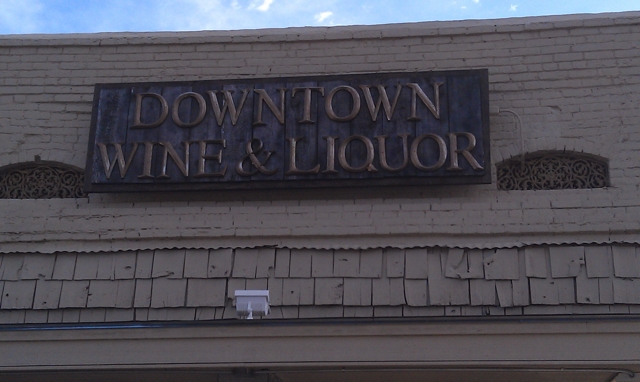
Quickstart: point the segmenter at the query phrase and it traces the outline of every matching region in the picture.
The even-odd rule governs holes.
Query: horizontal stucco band
[[[525,322],[481,320],[442,323],[425,321],[374,323],[360,322],[348,324],[331,322],[299,324],[289,322],[265,325],[237,322],[231,325],[206,325],[186,327],[70,329],[62,330],[4,330],[0,336],[0,356],[4,360],[0,371],[21,370],[152,368],[160,365],[168,369],[182,367],[228,369],[239,367],[268,367],[274,370],[300,370],[311,367],[342,367],[346,369],[359,367],[398,368],[473,366],[533,367],[538,366],[565,368],[595,367],[629,369],[635,362],[640,337],[637,320],[560,320],[556,319]]]

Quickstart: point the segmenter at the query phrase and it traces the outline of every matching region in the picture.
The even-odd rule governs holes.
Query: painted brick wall
[[[316,28],[228,32],[22,36],[0,36],[0,166],[41,159],[84,167],[94,83],[169,81],[357,73],[489,68],[491,105],[514,110],[523,118],[524,152],[567,149],[599,155],[610,159],[611,188],[573,191],[498,192],[495,185],[366,190],[360,189],[231,193],[93,195],[84,199],[35,200],[1,200],[0,252],[33,252],[139,250],[178,247],[198,248],[243,247],[272,245],[296,248],[357,248],[433,246],[504,247],[548,243],[638,243],[640,203],[637,196],[640,185],[639,147],[640,137],[640,13],[354,27]],[[492,155],[494,163],[521,153],[518,133],[510,115],[491,115]]]

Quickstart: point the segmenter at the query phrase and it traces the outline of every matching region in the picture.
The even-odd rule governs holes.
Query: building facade
[[[0,380],[282,380],[542,380],[635,381],[640,370],[640,149],[640,12],[610,14],[390,25],[210,32],[0,36],[0,281]],[[368,74],[464,71],[487,69],[490,130],[490,184],[468,184],[218,190],[85,193],[83,189],[96,84],[155,83]],[[271,313],[256,321],[238,320],[234,300],[235,290],[269,290]]]

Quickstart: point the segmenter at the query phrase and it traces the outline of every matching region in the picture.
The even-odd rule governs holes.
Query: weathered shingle
[[[152,279],[136,279],[135,282],[135,289],[133,306],[136,308],[146,308],[150,307],[151,299],[152,283]]]
[[[21,280],[38,279],[42,279],[47,280],[51,279],[55,261],[55,255],[47,254],[26,254],[24,257],[21,273]]]
[[[283,289],[283,279],[277,278],[269,278],[267,287],[269,291],[270,305],[273,306],[278,306],[282,305]]]
[[[299,318],[336,318],[343,317],[344,312],[342,306],[304,306],[299,308]]]
[[[442,255],[440,249],[435,249],[428,253],[428,285],[429,301],[431,305],[465,305],[469,304],[469,280],[464,280],[448,278],[444,277],[444,273],[442,270]]]
[[[634,246],[613,245],[612,248],[615,276],[625,278],[640,278],[640,258]]]
[[[373,278],[380,277],[382,273],[382,269],[383,249],[371,249],[369,250],[364,250],[360,251],[360,266],[359,277],[369,278]]]
[[[246,279],[246,289],[249,290],[266,290],[268,285],[268,279],[266,278],[262,278],[258,279]]]
[[[557,280],[551,279],[541,279],[533,278],[529,280],[530,284],[531,292],[531,303],[535,305],[559,305],[559,295],[558,288],[556,284]]]
[[[107,322],[129,322],[134,321],[134,309],[115,309],[106,309],[105,320]]]
[[[412,306],[427,306],[428,302],[428,287],[426,279],[408,279],[404,281],[405,292],[405,296],[407,305]]]
[[[599,298],[601,304],[614,304],[614,297],[613,278],[598,278]]]
[[[153,278],[162,277],[166,277],[172,279],[181,279],[183,275],[185,254],[185,250],[156,250],[154,253],[152,276]]]
[[[240,278],[229,278],[227,281],[227,294],[226,296],[227,300],[225,304],[232,302],[235,297],[235,291],[238,290],[246,290],[246,279]]]
[[[33,301],[36,284],[36,280],[23,280],[21,281],[5,281],[2,295],[2,299],[0,307],[3,309],[31,309],[33,306]]]
[[[98,308],[96,309],[84,309],[80,310],[80,314],[77,322],[104,322],[106,317],[106,309]]]
[[[581,246],[549,246],[549,251],[551,270],[551,276],[554,278],[559,278],[574,277],[578,275],[581,267],[585,262],[584,248]]]
[[[344,278],[344,293],[343,304],[349,306],[371,306],[372,296],[372,286],[371,279],[365,278]]]
[[[483,250],[484,264],[484,272],[486,280],[515,280],[520,278],[518,263],[518,250],[515,248],[510,248],[506,249]]]
[[[397,306],[406,304],[405,295],[405,284],[406,280],[403,278],[381,278],[372,280],[372,292],[373,296],[372,303],[375,306]]]
[[[86,307],[89,287],[89,280],[84,280],[80,281],[64,280],[62,284],[61,294],[59,304],[59,308],[82,308]]]
[[[151,278],[152,275],[153,261],[154,254],[153,251],[138,251],[136,257],[136,261],[135,278],[140,279],[147,278]]]
[[[74,274],[74,280],[96,280],[98,271],[99,257],[95,254],[85,254],[77,256],[75,271]]]
[[[481,250],[469,250],[454,248],[449,248],[447,255],[447,260],[445,266],[445,277],[464,279],[479,279],[484,278],[484,273],[483,256]]]
[[[589,278],[610,277],[613,275],[613,263],[611,246],[585,246],[585,259],[587,275]]]
[[[549,250],[545,247],[526,247],[524,250],[525,255],[526,267],[526,276],[533,278],[548,278],[547,251]]]
[[[5,254],[0,265],[0,280],[15,281],[19,280],[22,267],[24,259],[24,255],[18,254]]]
[[[622,304],[640,304],[640,279],[617,278],[613,280],[614,302]]]
[[[523,276],[516,280],[511,280],[512,289],[513,295],[513,306],[525,306],[530,304],[530,290],[529,279]],[[518,259],[519,275],[525,275],[527,266],[526,261],[526,254],[525,250],[518,250]]]
[[[118,288],[118,281],[102,280],[91,280],[90,283],[87,304],[88,308],[108,307],[115,308]]]
[[[320,250],[316,250],[311,252],[311,266],[312,268],[311,273],[312,277],[332,277],[334,273],[334,260],[333,251]]]
[[[29,324],[36,324],[47,323],[48,315],[48,311],[46,310],[28,310],[25,312],[25,316],[24,323]]]
[[[470,301],[471,305],[487,305],[491,306],[496,305],[497,300],[496,291],[496,281],[491,280],[475,279],[471,279],[470,282]]]
[[[427,279],[430,274],[428,268],[429,265],[427,261],[427,249],[423,248],[417,248],[413,249],[407,249],[405,252],[405,279]],[[437,272],[441,272],[441,268],[438,268]]]
[[[52,275],[52,279],[57,280],[72,280],[73,278],[76,265],[76,253],[58,253],[56,256],[53,273]]]
[[[222,279],[189,279],[187,287],[187,297],[186,306],[191,307],[223,307],[225,303],[226,291],[226,280]]]
[[[115,270],[114,266],[115,260],[115,253],[99,253],[94,255],[98,258],[98,266],[97,270],[96,279],[103,280],[113,280],[115,277]]]
[[[334,250],[334,271],[333,275],[336,277],[359,277],[360,252],[356,250]]]
[[[62,286],[62,281],[54,280],[37,280],[34,300],[33,309],[58,309]]]
[[[587,278],[587,271],[584,265],[581,270],[575,279],[576,281],[576,299],[577,303],[582,304],[600,304],[599,291],[599,283],[597,278]]]
[[[184,307],[185,305],[187,279],[178,279],[156,278],[158,279],[153,279],[151,301],[151,308],[180,307]]]
[[[315,305],[343,305],[344,280],[342,278],[315,278]]]
[[[208,274],[207,272],[209,278],[223,278],[230,277],[231,275],[233,260],[233,250],[229,248],[212,250],[211,250],[209,254],[208,267]]]
[[[289,277],[290,259],[290,251],[288,248],[280,249],[280,248],[276,250],[275,269],[275,277],[282,278]]]
[[[513,307],[514,305],[513,282],[509,280],[499,280],[495,282],[495,287],[498,300],[499,306],[504,307]]]
[[[115,307],[118,308],[133,308],[133,303],[136,284],[135,285],[135,280],[118,280],[117,283],[118,283],[116,300]]]
[[[314,302],[314,279],[283,279],[283,305],[312,305]]]
[[[0,313],[0,324],[21,324],[25,322],[26,310],[2,310]]]
[[[311,277],[311,263],[312,255],[313,251],[302,249],[292,249],[290,253],[290,269],[289,273],[290,277],[295,278],[307,278]]]
[[[255,278],[256,274],[258,258],[258,249],[251,248],[243,249],[235,249],[235,254],[233,266],[232,277],[237,278]]]
[[[258,256],[256,270],[256,278],[267,278],[271,276],[274,272],[275,262],[275,248],[258,248]]]
[[[135,275],[136,257],[136,253],[133,251],[118,252],[114,257],[114,261],[113,265],[114,271],[114,279],[119,280],[126,280],[133,279]]]
[[[208,272],[209,250],[205,249],[187,249],[185,253],[184,278],[208,278]]]
[[[386,266],[386,276],[395,278],[400,277],[404,277],[405,267],[405,249],[395,249],[391,248],[385,250]]]

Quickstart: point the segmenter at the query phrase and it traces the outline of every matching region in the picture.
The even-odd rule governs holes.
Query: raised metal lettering
[[[352,120],[356,117],[359,111],[361,106],[361,102],[360,97],[357,91],[353,87],[345,85],[335,87],[331,90],[325,99],[325,110],[330,119],[340,122],[344,122]],[[333,98],[337,92],[342,90],[346,91],[351,95],[353,104],[351,112],[347,115],[343,117],[337,116],[333,109]]]
[[[377,117],[379,113],[380,106],[383,105],[387,120],[391,121],[393,115],[399,99],[400,93],[403,85],[399,84],[396,87],[396,94],[392,104],[390,104],[389,99],[384,86],[382,85],[376,85],[379,95],[375,105],[371,94],[370,85],[360,85],[361,88],[373,121],[377,121]]]
[[[303,109],[303,118],[298,122],[303,123],[315,123],[315,121],[311,120],[311,94],[314,90],[319,92],[324,97],[324,87],[305,87],[303,88],[297,87],[292,89],[292,99],[299,90],[304,90]]]
[[[164,148],[162,162],[161,173],[157,178],[168,178],[171,176],[167,175],[167,168],[168,156],[171,156],[174,162],[185,177],[189,176],[189,160],[190,156],[189,153],[190,141],[183,142],[185,153],[185,158],[183,162],[173,147],[170,142],[159,142]]]
[[[360,135],[353,135],[348,138],[341,143],[339,147],[338,154],[339,163],[346,171],[356,173],[365,171],[374,172],[378,171],[372,163],[373,163],[375,153],[374,152],[374,148],[372,143],[367,137]],[[367,153],[366,159],[364,164],[358,167],[352,167],[348,162],[346,158],[346,149],[350,142],[354,140],[359,140],[364,143]]]
[[[200,94],[192,92],[187,92],[178,96],[174,102],[172,106],[172,118],[174,122],[178,127],[185,128],[190,128],[196,126],[201,123],[204,119],[206,111],[206,103],[204,99]],[[197,101],[199,106],[199,110],[198,114],[194,120],[190,122],[184,122],[180,119],[179,112],[179,107],[182,101],[188,97],[192,97]]]
[[[440,82],[436,82],[432,84],[434,91],[435,104],[431,101],[417,83],[408,83],[407,86],[412,89],[411,115],[408,120],[416,121],[421,119],[417,115],[417,98],[420,98],[424,105],[429,109],[436,119],[440,119],[440,105],[439,88],[444,83]]]
[[[433,171],[437,170],[443,166],[446,160],[447,155],[447,151],[446,144],[443,139],[439,136],[431,133],[427,133],[422,135],[418,137],[412,142],[410,150],[410,156],[412,164],[418,169],[424,171]],[[438,160],[434,165],[428,166],[423,165],[420,160],[418,156],[418,152],[419,146],[422,141],[428,138],[434,140],[437,144],[439,149],[439,153]]]
[[[243,176],[249,176],[257,174],[259,172],[266,175],[272,175],[276,173],[277,169],[270,170],[265,167],[266,162],[267,162],[273,153],[273,151],[264,151],[266,154],[264,161],[260,161],[257,157],[256,154],[263,151],[263,142],[259,139],[255,138],[246,143],[245,149],[247,153],[242,159],[242,160],[237,163],[236,168],[237,173]],[[247,171],[243,168],[243,164],[247,158],[255,168],[255,170]],[[252,146],[253,142],[258,142],[258,147],[254,150]]]
[[[230,111],[229,112],[233,127],[237,122],[247,97],[249,91],[245,88],[239,104],[240,105],[236,108],[232,95],[234,90],[222,90],[223,96],[224,96],[222,108],[219,105],[218,99],[216,94],[221,91],[207,91],[211,102],[218,126],[222,126],[226,111]]]
[[[200,178],[207,177],[221,177],[225,175],[227,170],[227,165],[224,166],[221,171],[209,173],[205,172],[206,160],[214,160],[218,162],[218,164],[222,164],[222,148],[215,155],[206,155],[207,144],[216,144],[220,145],[224,148],[226,148],[226,140],[206,140],[204,141],[199,141],[198,164],[198,171],[195,176]]]
[[[265,124],[262,120],[263,102],[270,109],[281,124],[284,124],[285,116],[285,93],[287,89],[282,88],[278,89],[280,93],[280,111],[277,107],[273,101],[264,89],[254,89],[254,92],[258,93],[259,97],[257,103],[258,103],[257,116],[256,120],[253,124],[254,126],[259,125],[263,125]]]
[[[458,163],[458,154],[462,154],[474,170],[482,170],[483,168],[475,159],[470,152],[476,145],[476,139],[474,135],[470,133],[466,132],[458,132],[456,133],[451,133],[447,134],[449,138],[450,142],[450,148],[451,154],[450,165],[446,170],[454,171],[458,171],[462,170]],[[469,143],[467,147],[463,149],[458,149],[457,136],[464,136],[468,139]]]
[[[327,150],[326,165],[326,169],[321,173],[339,173],[335,168],[335,142],[338,137],[334,136],[328,136],[324,137],[327,142]]]
[[[136,93],[135,96],[135,105],[134,122],[131,127],[132,129],[145,128],[153,128],[159,126],[165,120],[168,115],[168,105],[166,101],[160,94],[154,93]],[[160,102],[161,106],[161,112],[159,117],[153,122],[149,123],[145,123],[141,122],[141,117],[142,99],[145,97],[151,97],[156,99]]]
[[[302,170],[297,168],[296,162],[296,158],[297,142],[303,139],[303,137],[297,137],[293,138],[289,137],[291,138],[287,138],[289,142],[289,168],[285,175],[292,175],[313,174],[317,174],[320,169],[320,165],[318,164],[313,168],[309,170]]]
[[[378,146],[379,158],[380,166],[385,170],[389,172],[397,172],[401,171],[406,168],[409,162],[408,137],[411,134],[405,133],[401,133],[403,134],[398,134],[402,139],[403,157],[403,161],[399,168],[393,168],[388,165],[386,151],[386,140],[387,136],[385,135],[375,137],[378,141]]]
[[[99,147],[100,153],[104,168],[106,178],[110,179],[112,172],[117,162],[121,178],[121,180],[125,176],[132,162],[134,156],[138,147],[139,143],[135,141],[133,148],[125,161],[124,155],[122,149],[122,143],[110,143],[115,149],[115,157],[113,161],[110,160],[108,153],[107,146],[102,143],[96,143]]]
[[[143,173],[137,177],[140,179],[151,179],[155,177],[151,174],[151,170],[153,155],[153,150],[155,143],[153,142],[144,142],[145,147],[145,151],[143,163]]]

